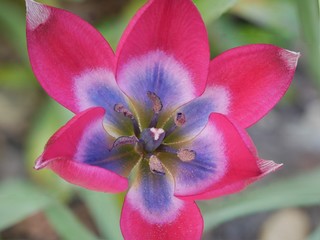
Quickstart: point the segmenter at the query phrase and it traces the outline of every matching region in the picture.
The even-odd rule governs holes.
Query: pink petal
[[[126,190],[128,186],[128,182],[126,178],[119,175],[123,173],[125,166],[135,164],[134,156],[128,151],[127,155],[124,154],[120,155],[119,152],[110,152],[108,147],[112,144],[112,139],[103,128],[104,108],[92,108],[78,114],[52,136],[48,142],[43,153],[37,161],[35,167],[37,169],[48,167],[69,182],[92,190],[107,192],[121,192]],[[132,161],[124,161],[127,159]]]
[[[76,162],[71,160],[65,159],[57,159],[49,163],[48,167],[56,173],[61,177],[67,181],[73,184],[86,188],[90,190],[103,192],[114,193],[122,192],[127,190],[128,186],[128,182],[127,178],[122,177],[115,173],[111,171],[102,168]]]
[[[121,227],[124,238],[129,240],[134,239],[185,239],[187,240],[200,239],[203,229],[203,222],[201,214],[196,204],[192,201],[183,201],[173,196],[173,183],[167,175],[162,176],[151,173],[148,167],[141,171],[138,179],[129,190],[124,203],[121,216]]]
[[[176,185],[175,194],[183,199],[207,199],[221,196],[237,192],[245,188],[248,184],[258,180],[269,173],[282,166],[271,161],[262,160],[258,158],[253,144],[249,136],[242,130],[239,131],[240,127],[235,125],[231,122],[222,114],[211,114],[209,123],[203,131],[187,147],[196,151],[199,156],[195,167],[191,168],[185,164],[180,163],[173,174],[174,176]],[[192,160],[189,164],[193,164]]]
[[[253,124],[267,114],[286,92],[292,80],[297,64],[299,53],[292,52],[272,45],[260,44],[238,47],[230,50],[222,54],[211,61],[208,82],[208,87],[207,91],[211,91],[214,98],[215,92],[224,91],[228,93],[227,97],[223,97],[219,102],[225,102],[225,108],[218,111],[236,120],[245,128]]]
[[[78,17],[66,11],[37,3],[32,0],[26,0],[27,8],[27,41],[30,60],[34,73],[48,94],[63,105],[74,112],[77,112],[82,109],[77,105],[78,96],[75,96],[74,88],[75,82],[78,78],[89,72],[98,70],[105,73],[102,77],[106,83],[115,81],[113,76],[114,66],[114,54],[110,46],[104,39],[100,33],[96,31],[93,27]],[[85,80],[89,82],[93,80],[89,78]]]
[[[136,210],[134,206],[136,204],[133,202],[131,203],[126,200],[123,207],[121,218],[121,227],[123,236],[126,240],[145,239],[164,239],[187,240],[194,240],[201,239],[203,228],[203,220],[200,212],[197,206],[194,202],[184,201],[181,207],[179,214],[175,220],[171,222],[159,224],[155,224],[151,223],[144,219],[140,212]]]
[[[223,178],[220,183],[217,183],[215,187],[201,194],[191,197],[191,195],[190,198],[195,199],[209,199],[216,198],[218,197],[236,193],[244,189],[250,184],[254,183],[254,182],[259,180],[264,177],[270,173],[274,172],[282,166],[282,164],[278,164],[272,161],[268,160],[266,160],[258,159],[258,165],[260,169],[261,173],[255,176],[250,177],[247,177],[247,179],[240,180],[232,179],[232,181],[229,181],[226,179],[232,177],[232,174],[228,173],[228,177],[227,175],[224,180]],[[190,197],[185,198],[188,199]]]
[[[118,78],[118,74],[122,72],[127,64],[139,57],[160,52],[168,58],[171,58],[178,62],[182,67],[188,71],[190,77],[190,81],[193,86],[196,95],[200,95],[204,90],[207,78],[209,59],[209,47],[207,33],[204,24],[198,11],[192,1],[178,0],[151,0],[143,7],[142,7],[131,21],[124,34],[119,44],[117,51],[118,62],[117,63],[117,80],[120,86],[123,90],[130,79],[123,78]]]

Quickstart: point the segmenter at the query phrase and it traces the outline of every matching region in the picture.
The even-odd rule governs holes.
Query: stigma
[[[159,140],[159,139],[162,133],[163,134],[165,131],[161,128],[150,128],[150,131],[153,135],[153,137],[155,141]]]

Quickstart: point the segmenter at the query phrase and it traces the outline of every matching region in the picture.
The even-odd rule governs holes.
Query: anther
[[[151,157],[149,159],[149,166],[152,173],[160,175],[165,175],[165,171],[163,166],[160,160],[155,155],[151,155]]]
[[[188,162],[194,160],[196,157],[196,153],[194,150],[184,149],[183,148],[178,150],[175,149],[167,145],[161,144],[158,148],[157,150],[160,152],[164,152],[173,154],[177,155],[177,156],[180,160],[184,162]]]
[[[148,97],[152,103],[152,108],[154,113],[151,121],[149,125],[149,128],[156,127],[157,123],[158,123],[159,113],[162,110],[163,106],[161,100],[154,92],[148,91],[147,94]]]
[[[160,98],[153,92],[149,91],[148,90],[147,95],[151,101],[153,105],[153,112],[155,113],[159,113],[162,109],[163,106],[161,101]]]
[[[176,116],[174,120],[176,126],[180,127],[185,124],[186,120],[185,114],[184,114],[180,112],[179,111],[176,115]]]
[[[134,118],[133,114],[126,108],[125,107],[123,104],[118,104],[120,103],[114,105],[114,110],[119,113],[121,113],[126,117],[130,118],[130,119]]]
[[[139,125],[133,114],[122,104],[119,103],[114,105],[114,111],[121,113],[126,117],[130,119],[131,119],[132,125],[133,123],[134,132],[136,136],[139,136],[141,132],[140,131]]]
[[[184,113],[178,112],[175,117],[174,119],[174,123],[166,132],[166,137],[168,136],[175,131],[177,127],[180,127],[186,123],[186,118]]]
[[[114,142],[110,150],[111,151],[115,148],[119,146],[128,145],[134,145],[139,142],[139,141],[136,136],[122,136],[118,138],[114,141]]]
[[[196,157],[196,152],[192,150],[186,149],[180,149],[177,151],[177,155],[180,160],[184,162],[188,162],[194,160]]]

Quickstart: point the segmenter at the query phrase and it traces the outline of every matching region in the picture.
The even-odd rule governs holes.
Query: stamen
[[[153,92],[149,91],[148,90],[147,95],[152,102],[153,106],[153,109],[154,113],[159,113],[162,109],[163,106],[161,101],[160,98]]]
[[[133,123],[134,132],[136,136],[139,136],[141,132],[140,131],[139,125],[133,114],[122,104],[119,103],[114,105],[114,111],[121,113],[126,117],[130,119],[131,119],[132,125]]]
[[[153,92],[149,91],[148,90],[147,95],[151,101],[153,106],[152,107],[154,113],[150,123],[149,126],[149,128],[156,127],[157,123],[158,123],[159,113],[162,109],[163,106],[161,101],[160,98]]]
[[[167,132],[166,130],[166,137],[168,136],[175,131],[177,127],[180,127],[185,124],[186,120],[185,114],[180,112],[178,112],[175,117],[174,119],[174,123],[168,130]]]
[[[194,160],[196,157],[196,152],[193,150],[185,149],[181,149],[177,150],[167,145],[161,144],[158,148],[157,150],[160,152],[164,152],[174,154],[176,154],[179,159],[184,162],[188,162]]]
[[[174,121],[176,125],[176,126],[180,127],[185,124],[186,120],[185,114],[180,112],[179,111],[176,115],[176,116],[174,120]]]
[[[130,118],[130,119],[134,118],[133,114],[126,108],[125,107],[123,104],[118,104],[120,103],[114,105],[114,110],[119,113],[123,113],[124,116]]]
[[[111,151],[115,148],[119,146],[128,145],[133,145],[137,143],[138,141],[139,143],[139,141],[136,136],[122,136],[118,138],[117,138],[114,142],[110,150]]]
[[[160,152],[165,152],[175,154],[177,154],[177,150],[167,145],[162,144],[156,149]]]
[[[165,175],[165,171],[163,166],[161,162],[155,155],[151,155],[151,157],[149,159],[149,166],[152,173],[160,175]]]
[[[194,160],[196,156],[196,152],[192,150],[186,149],[180,149],[177,151],[177,155],[180,160],[184,162],[188,162]]]

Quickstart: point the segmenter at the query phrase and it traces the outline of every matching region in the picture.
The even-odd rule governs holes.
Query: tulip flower
[[[113,193],[127,191],[121,216],[121,228],[124,239],[200,239],[203,229],[203,219],[195,201],[214,198],[237,192],[281,166],[271,161],[260,159],[254,146],[245,129],[263,117],[277,103],[287,90],[293,77],[299,54],[272,45],[258,44],[238,47],[223,53],[210,61],[208,38],[205,26],[195,5],[189,0],[150,0],[136,13],[123,34],[115,53],[99,32],[71,12],[27,0],[27,41],[30,60],[34,72],[41,85],[51,97],[76,115],[50,138],[43,152],[36,162],[35,169],[48,168],[70,183],[92,190]]]

